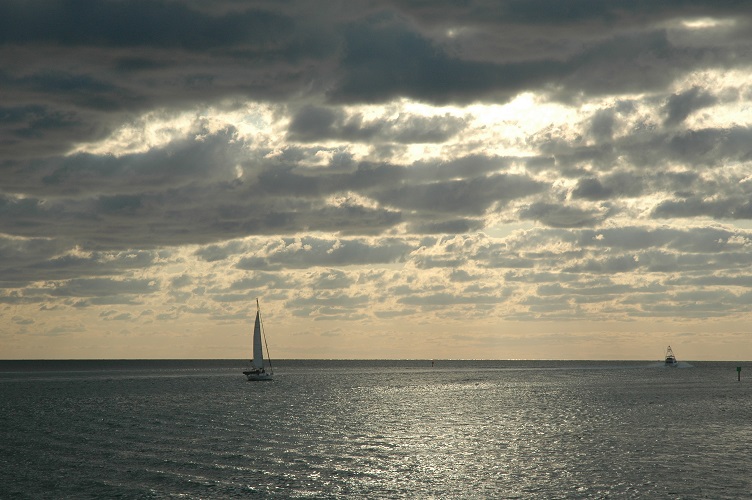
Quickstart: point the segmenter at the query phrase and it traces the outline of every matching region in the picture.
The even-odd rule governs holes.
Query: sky
[[[0,3],[0,359],[171,358],[248,358],[256,297],[260,300],[271,358],[564,359],[659,360],[670,343],[679,360],[751,360],[752,348],[752,3],[727,0],[568,0],[390,1],[8,0]]]

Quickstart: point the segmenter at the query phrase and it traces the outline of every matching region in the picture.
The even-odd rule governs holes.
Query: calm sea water
[[[685,363],[674,369],[647,362],[509,362],[414,361],[282,361],[275,363],[276,379],[272,382],[247,382],[240,372],[246,366],[240,361],[98,361],[0,362],[0,498],[345,498],[752,498],[752,366],[744,366],[741,383],[737,381],[736,363]]]

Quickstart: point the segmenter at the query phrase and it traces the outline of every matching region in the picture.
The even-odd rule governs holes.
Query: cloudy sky
[[[260,297],[272,358],[659,359],[669,343],[680,359],[752,359],[752,6],[732,0],[588,0],[374,1],[11,0],[0,3],[0,358],[244,358],[250,355],[250,332],[256,297]]]

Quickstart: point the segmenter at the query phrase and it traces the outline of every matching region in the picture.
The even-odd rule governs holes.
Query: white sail
[[[265,332],[263,330],[263,326],[260,314],[260,307],[257,298],[257,311],[254,328],[253,339],[253,356],[250,369],[243,371],[249,381],[273,380],[273,373],[270,359],[268,355],[268,347],[266,344]],[[267,348],[267,360],[269,367],[268,372],[264,367],[264,348]]]
[[[253,340],[253,359],[252,363],[253,367],[257,369],[261,369],[264,367],[263,352],[262,338],[261,333],[261,328],[260,311],[257,310],[254,329]]]

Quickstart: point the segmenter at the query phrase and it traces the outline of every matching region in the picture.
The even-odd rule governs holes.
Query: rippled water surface
[[[246,382],[241,361],[110,361],[10,362],[0,362],[0,498],[334,498],[341,497],[400,498],[752,498],[752,367],[743,367],[742,382],[737,382],[736,363],[684,363],[677,369],[646,362],[499,362],[421,361],[278,361],[274,382]]]

